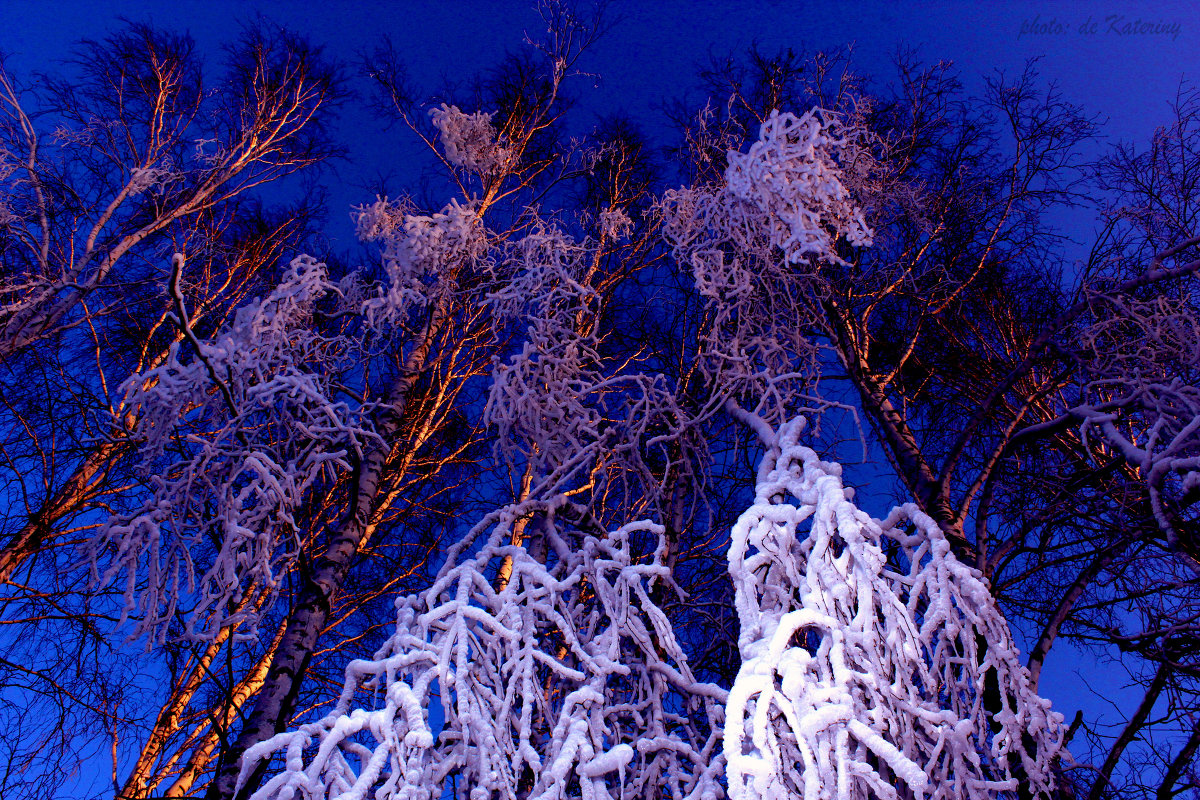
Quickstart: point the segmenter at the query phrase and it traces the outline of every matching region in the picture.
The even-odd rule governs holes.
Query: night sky
[[[1043,80],[1056,82],[1064,97],[1105,120],[1104,140],[1145,142],[1168,117],[1170,102],[1185,82],[1200,78],[1200,5],[1187,2],[1086,4],[1043,2],[969,3],[817,2],[706,2],[617,0],[609,8],[614,27],[578,64],[591,75],[575,81],[584,117],[622,111],[642,123],[659,145],[674,143],[660,107],[696,88],[696,70],[713,54],[742,53],[754,42],[768,55],[788,46],[799,51],[853,46],[853,62],[860,73],[888,78],[891,55],[900,47],[913,48],[924,60],[953,60],[969,90],[978,90],[995,69],[1016,75],[1034,57]],[[435,103],[439,86],[495,64],[507,50],[520,49],[524,31],[536,34],[540,21],[525,0],[494,2],[380,2],[376,0],[304,2],[236,2],[216,0],[173,2],[82,2],[75,0],[0,0],[0,49],[20,81],[38,70],[52,70],[80,37],[100,37],[120,27],[119,17],[191,33],[217,66],[219,45],[236,37],[240,22],[258,15],[306,35],[349,64],[387,33],[404,59],[413,81]],[[339,136],[350,148],[350,158],[332,177],[327,237],[334,249],[351,250],[350,205],[373,200],[368,186],[381,174],[397,192],[416,184],[424,158],[402,131],[388,132],[352,103],[347,108]],[[1058,646],[1048,663],[1044,690],[1068,720],[1081,700],[1083,676],[1066,646]],[[1091,211],[1063,218],[1073,238],[1085,245],[1091,235]],[[1109,679],[1089,669],[1086,680],[1107,694],[1114,691]]]

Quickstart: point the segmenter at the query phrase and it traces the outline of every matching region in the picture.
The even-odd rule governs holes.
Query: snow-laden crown
[[[843,485],[840,465],[821,461],[812,450],[797,443],[803,419],[784,425],[760,468],[755,501],[734,526],[729,561],[735,588],[743,663],[730,693],[726,714],[725,741],[730,796],[738,800],[797,797],[807,800],[915,797],[945,799],[1014,797],[1020,780],[1033,796],[1048,796],[1054,784],[1053,767],[1062,741],[1061,718],[1032,689],[1006,623],[980,573],[956,560],[944,535],[930,518],[910,504],[897,508],[882,522],[857,509]]]

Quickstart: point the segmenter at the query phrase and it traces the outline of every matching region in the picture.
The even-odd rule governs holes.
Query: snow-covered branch
[[[161,365],[131,377],[124,385],[123,414],[141,451],[150,492],[142,505],[108,520],[89,547],[100,583],[124,574],[127,610],[137,617],[137,631],[162,636],[177,609],[188,612],[188,636],[206,638],[233,622],[246,623],[247,635],[253,635],[255,618],[230,613],[248,591],[271,595],[298,552],[303,529],[296,518],[307,492],[319,481],[333,482],[335,469],[343,469],[373,435],[361,409],[336,399],[331,380],[337,360],[345,354],[346,342],[319,335],[310,325],[315,303],[338,288],[327,280],[325,265],[303,255],[293,260],[278,287],[262,300],[240,309],[232,325],[211,339],[199,341],[189,329]],[[199,589],[189,608],[186,593]]]
[[[1200,491],[1200,326],[1191,303],[1183,297],[1164,294],[1143,301],[1109,291],[1095,291],[1090,297],[1092,320],[1079,337],[1076,352],[1085,369],[1084,401],[1070,410],[1070,415],[1080,420],[1083,440],[1099,440],[1134,467],[1148,486],[1152,512],[1171,549],[1181,553],[1186,550],[1179,533],[1186,523],[1179,507],[1184,498]],[[1192,552],[1193,569],[1200,569]]]
[[[858,201],[847,187],[842,158],[859,156],[856,131],[844,128],[832,113],[817,108],[800,116],[774,111],[762,126],[759,137],[746,154],[731,151],[723,185],[713,189],[683,188],[666,192],[659,205],[665,236],[680,263],[690,265],[698,294],[704,299],[709,318],[701,334],[702,364],[712,381],[733,396],[744,395],[764,400],[761,410],[777,425],[798,410],[788,405],[795,396],[810,400],[821,368],[821,352],[811,333],[821,324],[819,275],[823,265],[844,263],[838,247],[869,247],[873,236]]]
[[[466,114],[457,107],[443,104],[429,112],[430,119],[437,130],[446,160],[451,164],[484,177],[491,175],[508,166],[513,157],[512,150],[497,141],[497,133],[491,122],[492,115],[484,112]]]
[[[946,538],[930,518],[910,504],[898,508],[880,522],[856,508],[842,483],[840,465],[824,462],[798,442],[801,420],[784,425],[760,472],[755,503],[737,521],[729,554],[739,619],[742,665],[730,694],[724,735],[731,798],[947,798],[1016,797],[1019,780],[1031,796],[1048,796],[1055,785],[1052,768],[1060,747],[1062,718],[1032,691],[1007,625],[979,572],[956,560]],[[1002,687],[989,699],[988,685]]]
[[[244,774],[260,759],[282,755],[285,767],[259,790],[255,798],[371,797],[375,800],[434,800],[448,796],[476,799],[498,796],[536,799],[659,796],[700,799],[721,797],[719,733],[724,691],[695,680],[665,615],[651,598],[654,585],[670,585],[669,571],[661,561],[663,528],[648,522],[631,523],[600,536],[577,529],[567,520],[578,515],[561,499],[521,503],[487,517],[468,538],[486,538],[479,549],[447,564],[429,590],[399,602],[395,634],[372,660],[350,663],[340,701],[327,717],[271,739],[247,753]],[[531,514],[546,556],[544,561],[511,540],[514,523]],[[510,578],[498,592],[495,579],[501,563],[511,564]]]
[[[458,289],[458,273],[469,268],[485,268],[489,250],[487,234],[477,211],[471,204],[453,200],[440,212],[429,215],[412,214],[401,205],[380,197],[375,204],[358,208],[357,227],[359,238],[365,242],[380,241],[383,245],[383,259],[389,282],[381,296],[367,303],[365,309],[369,321],[375,326],[403,323],[410,311],[424,309],[429,302],[448,295]]]

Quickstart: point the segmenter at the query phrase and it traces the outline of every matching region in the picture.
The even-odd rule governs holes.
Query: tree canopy
[[[548,2],[543,34],[475,80],[427,99],[385,42],[350,69],[290,32],[259,23],[228,48],[223,79],[211,82],[191,39],[141,25],[81,46],[70,76],[44,78],[35,94],[0,72],[0,452],[6,510],[0,518],[0,605],[4,627],[0,795],[64,797],[62,774],[112,767],[106,797],[307,798],[1026,798],[1191,796],[1200,746],[1200,382],[1200,234],[1194,214],[1200,106],[1186,90],[1154,140],[1083,159],[1097,123],[1028,70],[970,97],[948,65],[897,57],[893,74],[866,81],[841,53],[761,53],[714,61],[697,77],[703,100],[671,107],[675,141],[651,142],[640,121],[617,115],[589,123],[574,108],[587,53],[605,21]],[[340,154],[330,124],[339,107],[364,100],[401,135],[423,142],[439,177],[422,191],[397,186],[354,209],[360,253],[323,252],[318,211],[322,165]],[[1143,694],[1116,733],[1079,714],[1069,722],[1039,694],[1044,663],[1064,640],[1099,665],[1121,663]],[[1096,208],[1097,230],[1086,260],[1069,264],[1054,214],[1081,205]],[[306,174],[299,201],[278,186]]]

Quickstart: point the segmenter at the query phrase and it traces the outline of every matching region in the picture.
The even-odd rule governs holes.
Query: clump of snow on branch
[[[837,160],[848,139],[833,116],[820,108],[800,116],[774,111],[762,125],[759,138],[744,155],[731,151],[725,177],[729,192],[735,197],[756,206],[769,221],[771,244],[782,249],[787,262],[794,264],[809,256],[826,259],[835,258],[835,238],[842,235],[851,246],[870,246],[873,235],[860,209],[844,185]]]
[[[480,112],[467,115],[457,107],[443,104],[429,112],[431,121],[439,133],[439,139],[448,162],[453,165],[482,176],[486,176],[503,168],[511,159],[512,155],[509,149],[499,144],[496,130],[491,123],[492,114]]]
[[[590,251],[553,226],[541,226],[510,245],[504,263],[510,278],[488,297],[497,325],[525,322],[524,342],[520,350],[504,362],[497,363],[483,421],[498,428],[497,448],[513,464],[519,452],[540,466],[575,455],[583,447],[597,440],[602,419],[598,410],[588,403],[588,395],[603,379],[599,373],[600,360],[595,333],[598,297],[582,283]]]
[[[269,740],[247,752],[242,775],[273,754],[283,756],[285,766],[254,795],[256,800],[349,797],[379,800],[514,797],[543,800],[571,797],[599,800],[630,797],[721,798],[719,733],[724,690],[695,680],[667,619],[651,597],[655,585],[670,586],[662,528],[646,521],[608,531],[598,528],[588,514],[561,499],[526,503],[493,514],[453,549],[431,588],[399,603],[396,632],[373,659],[351,662],[339,702],[326,718]],[[543,551],[537,556],[514,540],[514,528],[526,525],[525,540]],[[506,582],[498,576],[506,564],[510,570]],[[364,691],[373,702],[363,709]]]
[[[488,241],[486,231],[474,207],[452,200],[441,212],[430,215],[409,214],[403,206],[380,197],[375,204],[359,208],[357,218],[358,236],[364,241],[381,241],[384,247],[383,257],[389,283],[381,295],[364,305],[368,319],[374,324],[403,320],[408,311],[424,307],[431,300],[455,291],[457,273],[463,268],[485,263],[488,252]]]
[[[1186,494],[1200,492],[1200,325],[1192,304],[1181,298],[1162,295],[1145,301],[1096,290],[1091,297],[1093,320],[1080,334],[1078,352],[1089,377],[1084,402],[1070,412],[1082,421],[1083,439],[1098,438],[1137,469],[1148,486],[1152,510],[1172,549],[1180,550],[1179,530],[1185,524],[1168,510]]]
[[[871,245],[873,234],[846,182],[859,184],[865,155],[856,130],[841,124],[833,113],[818,108],[801,116],[773,112],[746,154],[729,151],[724,184],[714,188],[685,188],[666,192],[659,206],[665,235],[678,259],[691,267],[698,294],[705,300],[710,321],[702,334],[703,366],[711,378],[734,394],[764,398],[758,410],[778,425],[791,415],[782,398],[810,391],[820,370],[820,354],[810,334],[823,315],[814,305],[824,294],[811,285],[819,280],[822,265],[843,263],[837,252],[839,241],[858,247]],[[854,175],[844,172],[842,161],[854,161]]]
[[[345,343],[318,335],[310,324],[316,302],[338,288],[327,280],[325,265],[305,255],[292,261],[281,282],[268,296],[239,310],[231,326],[207,341],[195,338],[183,320],[188,337],[172,346],[164,362],[130,378],[122,387],[121,421],[139,447],[151,493],[141,506],[110,518],[90,547],[94,564],[108,563],[98,580],[106,581],[125,574],[127,613],[135,614],[139,631],[163,636],[186,592],[196,591],[187,619],[187,636],[206,639],[226,624],[243,623],[242,635],[253,636],[257,617],[299,548],[296,513],[306,492],[335,469],[347,469],[349,453],[360,451],[371,434],[360,412],[336,400],[325,371],[341,355]]]
[[[386,242],[393,237],[403,235],[404,220],[413,212],[402,201],[393,201],[385,196],[377,196],[376,201],[368,205],[356,206],[352,215],[355,223],[356,235],[359,240],[365,242]]]
[[[755,501],[734,526],[729,558],[740,624],[739,644],[743,662],[729,696],[725,733],[729,794],[738,800],[757,798],[991,798],[1017,795],[1018,779],[1032,796],[1048,796],[1053,786],[1052,765],[1062,743],[1061,717],[1033,692],[1006,624],[979,572],[957,561],[935,522],[909,504],[879,522],[855,507],[841,481],[839,465],[825,462],[797,442],[804,423],[800,418],[771,435],[762,420],[753,420],[770,436],[771,446],[760,468]],[[985,709],[986,685],[996,686],[998,709]]]
[[[589,260],[595,251],[586,243],[578,243],[558,227],[545,223],[538,223],[527,235],[507,244],[502,266],[506,281],[488,296],[489,305],[494,309],[499,323],[509,322],[527,315],[554,319],[564,326],[594,327],[589,323],[595,312],[596,294],[586,284]]]
[[[625,210],[618,208],[609,208],[599,213],[599,224],[601,239],[618,240],[628,237],[633,231],[634,223]]]
[[[169,161],[160,166],[139,167],[132,169],[127,186],[128,194],[135,195],[149,190],[157,186],[164,186],[180,178],[173,165]]]

